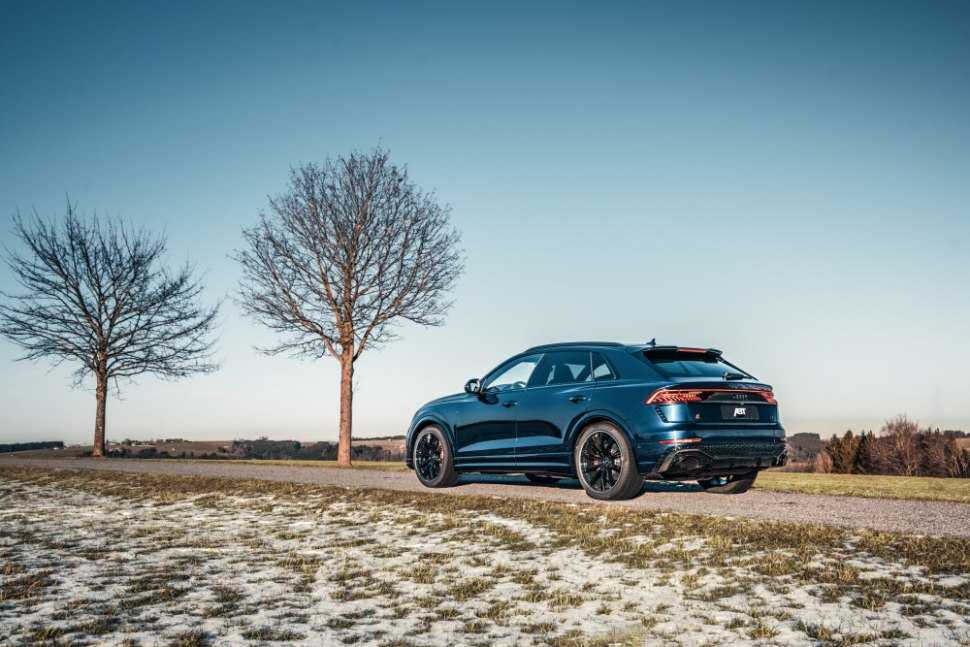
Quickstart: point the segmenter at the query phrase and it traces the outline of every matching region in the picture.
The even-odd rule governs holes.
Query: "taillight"
[[[714,389],[700,390],[678,389],[658,389],[643,404],[666,404],[689,403],[699,403],[704,401],[704,394],[712,395],[718,393],[746,394],[762,397],[767,404],[778,404],[772,391],[751,391],[736,389]]]
[[[702,391],[674,389],[660,389],[652,394],[643,404],[666,404],[683,403],[702,402],[701,395]]]

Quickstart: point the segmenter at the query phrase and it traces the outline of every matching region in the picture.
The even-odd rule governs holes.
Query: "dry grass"
[[[970,504],[970,479],[863,475],[825,474],[768,471],[760,473],[754,489],[768,491],[896,499],[961,502]]]
[[[510,499],[343,488],[263,481],[0,466],[0,634],[17,637],[12,643],[30,644],[43,635],[66,644],[105,635],[120,641],[122,632],[152,632],[160,618],[179,617],[178,633],[158,629],[171,644],[215,644],[237,638],[254,642],[307,640],[331,644],[492,644],[592,645],[662,643],[711,644],[796,638],[804,643],[820,635],[835,644],[910,636],[923,643],[970,641],[970,540],[916,537],[807,525]],[[33,612],[54,600],[66,615],[35,624]],[[57,519],[57,500],[67,502]]]

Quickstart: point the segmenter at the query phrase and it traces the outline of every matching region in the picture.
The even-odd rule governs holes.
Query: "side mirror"
[[[474,378],[469,380],[465,383],[464,390],[466,393],[473,394],[479,394],[481,389],[481,384],[479,378]]]

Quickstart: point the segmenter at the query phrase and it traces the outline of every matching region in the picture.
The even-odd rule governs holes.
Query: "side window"
[[[533,375],[529,385],[531,387],[573,383],[593,380],[590,368],[590,353],[583,351],[563,351],[547,353],[543,361]]]
[[[489,377],[485,385],[485,391],[496,392],[524,388],[543,355],[533,355],[518,359],[498,369],[493,375]]]
[[[616,379],[617,376],[611,367],[602,355],[594,352],[592,355],[592,370],[593,378],[598,381],[603,380],[609,380]]]

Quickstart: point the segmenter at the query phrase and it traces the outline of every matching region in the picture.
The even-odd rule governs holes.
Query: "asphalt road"
[[[635,508],[820,524],[922,535],[970,537],[970,504],[945,502],[915,501],[752,491],[735,496],[706,494],[696,485],[649,481],[636,499],[609,504]],[[429,492],[418,481],[412,472],[386,472],[374,470],[353,470],[308,466],[262,465],[250,463],[128,460],[120,459],[29,459],[6,457],[0,463],[58,468],[160,473],[178,475],[253,479],[420,492]],[[464,475],[457,487],[435,491],[457,495],[476,495],[524,498],[587,505],[601,504],[589,498],[575,480],[561,482],[551,486],[534,486],[522,476]]]

